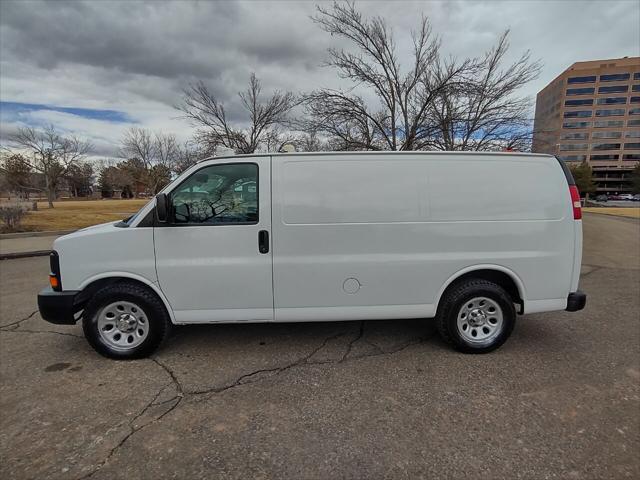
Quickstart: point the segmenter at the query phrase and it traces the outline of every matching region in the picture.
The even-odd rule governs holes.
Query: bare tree
[[[8,138],[14,148],[21,150],[21,157],[32,170],[40,174],[45,182],[42,190],[46,193],[50,209],[54,207],[53,203],[56,197],[56,191],[60,182],[68,173],[69,169],[82,163],[92,148],[91,144],[74,136],[61,136],[52,125],[42,130],[37,130],[31,127],[20,127],[17,132]]]
[[[248,115],[248,127],[236,124],[229,119],[224,104],[201,82],[191,85],[184,90],[183,103],[176,107],[193,124],[199,128],[196,137],[207,149],[213,151],[220,146],[232,149],[238,153],[253,153],[259,148],[264,146],[267,136],[273,137],[273,131],[277,126],[288,124],[288,115],[297,102],[295,95],[290,92],[275,91],[266,101],[262,101],[262,85],[253,72],[249,81],[249,85],[246,91],[238,93],[243,108]]]
[[[154,133],[154,151],[156,159],[156,163],[172,167],[176,160],[177,160],[180,148],[176,140],[175,135],[171,134]]]
[[[134,176],[144,184],[154,194],[161,190],[170,180],[171,174],[178,160],[180,150],[174,134],[154,133],[148,130],[136,127],[132,127],[126,131],[121,141],[120,157],[139,162],[143,171]]]
[[[128,158],[136,158],[142,161],[148,169],[156,164],[161,164],[169,166],[175,159],[179,148],[174,134],[155,133],[145,129],[136,127],[132,127],[125,132],[121,142],[120,153],[121,157]]]
[[[320,151],[327,150],[327,144],[320,139],[315,131],[310,131],[308,132],[304,132],[298,135],[292,143],[295,145],[297,151],[306,152],[315,152]]]
[[[269,152],[283,152],[286,145],[290,144],[293,145],[296,143],[297,135],[293,132],[289,130],[282,130],[278,127],[274,127],[265,134],[262,147]]]
[[[357,87],[372,91],[378,99],[379,105],[372,109],[362,97],[351,90],[346,91],[325,89],[315,91],[306,96],[307,112],[310,116],[309,126],[338,140],[346,151],[364,149],[413,150],[421,147],[427,132],[423,128],[427,120],[428,108],[438,94],[455,80],[468,66],[468,61],[458,62],[453,59],[442,60],[440,53],[440,40],[433,35],[431,25],[426,17],[422,17],[418,29],[412,33],[413,48],[411,54],[411,66],[403,73],[397,53],[392,31],[383,18],[365,19],[352,3],[334,3],[330,10],[319,6],[313,20],[328,33],[350,40],[356,48],[357,53],[330,49],[327,65],[337,68],[340,77],[351,80]]]
[[[507,30],[501,36],[496,45],[482,57],[472,60],[460,81],[454,82],[440,91],[430,106],[428,123],[434,136],[428,145],[432,148],[443,150],[486,150],[507,149],[522,150],[529,149],[531,138],[531,123],[530,114],[532,106],[530,98],[516,96],[517,90],[538,76],[541,68],[540,62],[532,62],[528,51],[512,64],[503,66],[505,56],[509,47]]]
[[[327,135],[337,149],[349,150],[490,149],[499,145],[505,148],[516,147],[529,140],[531,136],[527,115],[530,104],[527,99],[514,98],[515,91],[538,75],[540,64],[531,60],[528,52],[512,65],[501,68],[508,48],[507,31],[502,35],[497,45],[482,58],[459,60],[441,55],[441,42],[433,33],[428,19],[422,16],[417,30],[413,31],[409,69],[402,70],[392,31],[383,18],[366,19],[351,2],[343,3],[334,2],[330,9],[319,6],[313,19],[325,32],[350,40],[356,52],[330,49],[327,65],[336,68],[341,78],[351,80],[355,86],[348,90],[321,89],[306,95],[306,108],[309,118],[303,128]],[[363,91],[374,93],[378,101],[374,107],[364,99]]]
[[[148,130],[136,127],[131,127],[125,132],[121,141],[120,152],[120,156],[123,158],[137,158],[149,166],[155,161],[155,154],[153,142],[153,134]]]
[[[177,158],[173,165],[173,172],[176,174],[180,174],[203,159],[211,155],[207,152],[203,150],[197,142],[187,141],[184,144],[178,147]]]

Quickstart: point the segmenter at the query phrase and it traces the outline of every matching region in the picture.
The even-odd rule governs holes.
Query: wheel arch
[[[136,283],[151,290],[162,302],[169,316],[172,323],[175,324],[175,319],[173,311],[167,299],[157,284],[150,281],[147,278],[127,272],[108,272],[89,278],[82,282],[79,289],[81,291],[79,303],[84,303],[92,297],[95,292],[106,286],[114,283],[125,282]]]
[[[503,266],[487,264],[467,267],[451,275],[443,285],[438,293],[436,300],[436,312],[440,307],[440,303],[446,292],[463,280],[471,278],[478,278],[490,281],[499,285],[507,291],[514,303],[519,304],[519,313],[522,314],[524,310],[524,305],[526,297],[524,285],[521,279],[511,270]]]

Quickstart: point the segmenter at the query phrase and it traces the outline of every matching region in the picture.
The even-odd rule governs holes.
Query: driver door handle
[[[268,231],[264,230],[260,230],[258,234],[258,243],[259,251],[261,254],[265,254],[269,252],[269,235]]]

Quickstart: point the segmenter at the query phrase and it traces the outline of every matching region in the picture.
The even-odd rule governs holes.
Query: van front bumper
[[[577,291],[569,294],[567,300],[567,304],[566,311],[573,312],[578,311],[584,309],[586,302],[586,294],[581,291]]]
[[[54,291],[50,288],[46,288],[38,294],[38,305],[40,314],[43,319],[53,324],[72,325],[76,323],[75,314],[79,309],[76,303],[76,298],[79,292],[77,291]]]

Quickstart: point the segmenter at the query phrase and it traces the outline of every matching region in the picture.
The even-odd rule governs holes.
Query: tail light
[[[573,213],[574,220],[578,220],[582,218],[581,203],[579,191],[576,185],[569,185],[570,194],[572,203]]]

